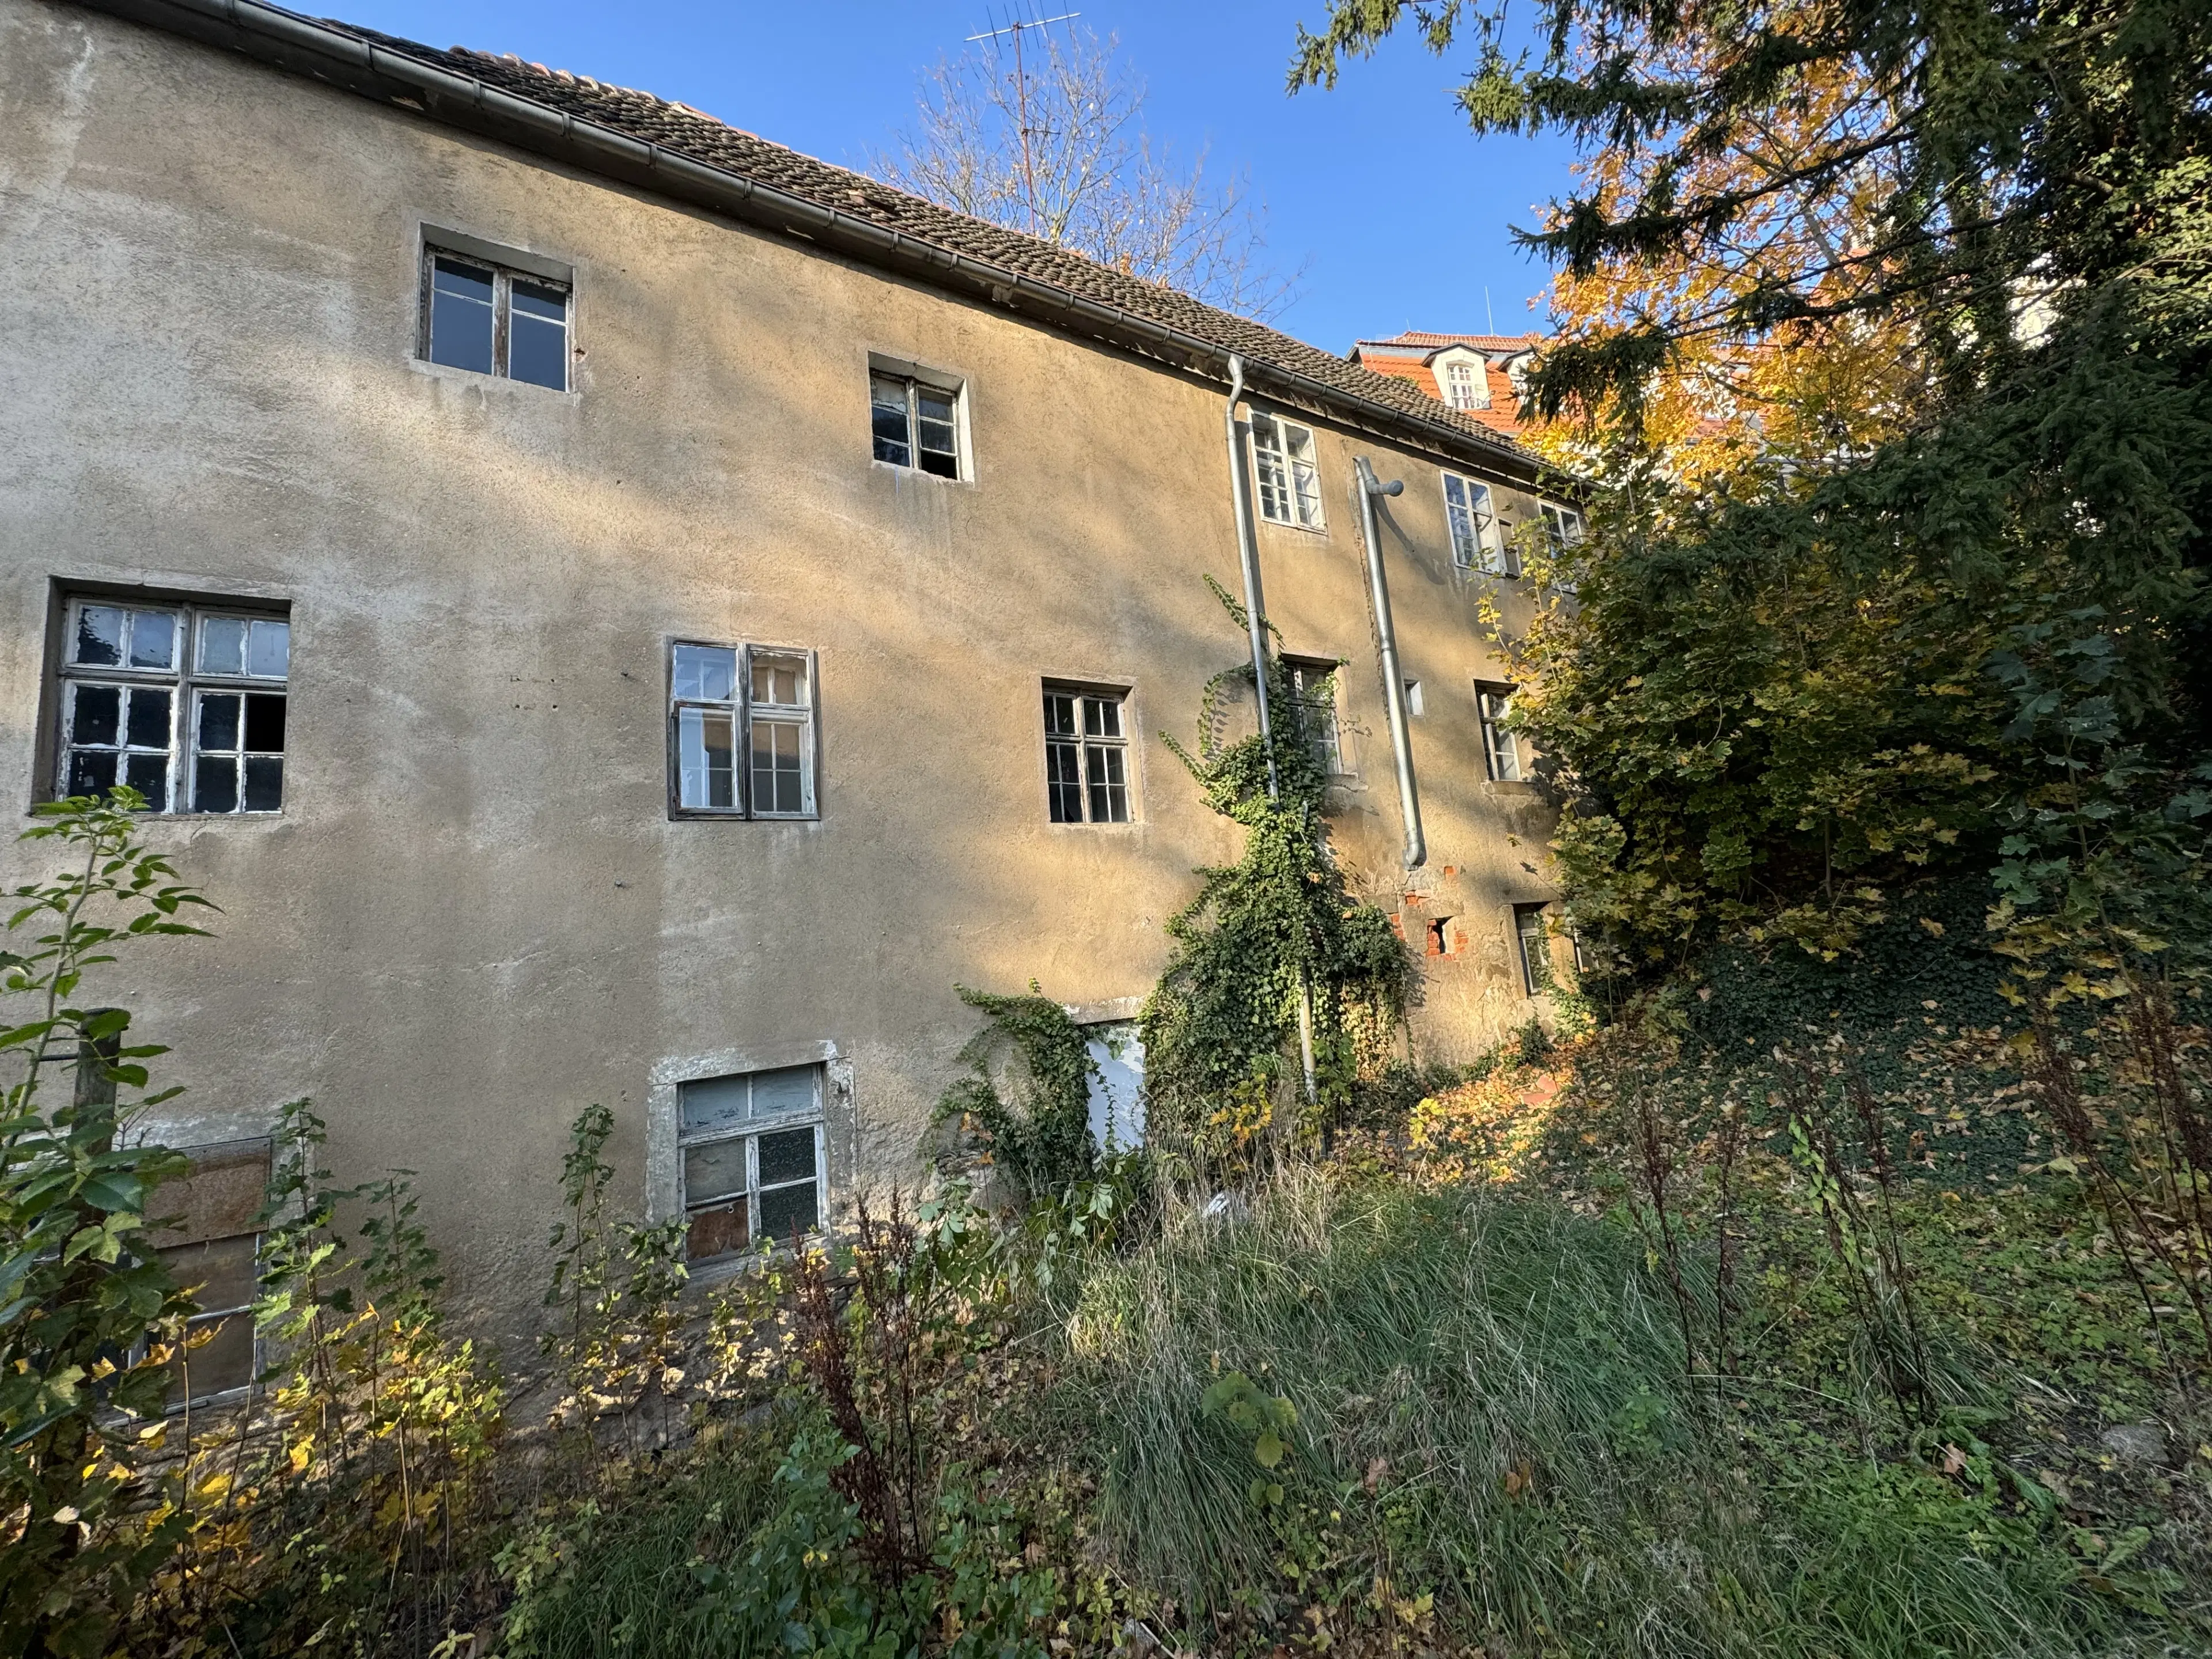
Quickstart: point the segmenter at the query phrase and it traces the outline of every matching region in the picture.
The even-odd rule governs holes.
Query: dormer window
[[[1434,366],[1444,399],[1450,407],[1462,410],[1488,410],[1491,406],[1486,360],[1478,354],[1462,351],[1439,357]]]

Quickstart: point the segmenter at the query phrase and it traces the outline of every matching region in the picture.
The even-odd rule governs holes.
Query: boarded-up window
[[[175,1362],[172,1405],[203,1401],[248,1388],[257,1371],[252,1306],[256,1292],[259,1234],[257,1227],[270,1174],[271,1141],[260,1138],[181,1148],[191,1162],[187,1173],[155,1188],[147,1204],[159,1255],[199,1306],[188,1328],[193,1341]]]

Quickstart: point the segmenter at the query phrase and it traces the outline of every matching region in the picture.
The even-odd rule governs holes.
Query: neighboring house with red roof
[[[1518,433],[1520,389],[1541,335],[1455,334],[1409,331],[1389,338],[1358,341],[1348,360],[1370,371],[1413,385],[1429,397],[1496,431],[1510,435]]]

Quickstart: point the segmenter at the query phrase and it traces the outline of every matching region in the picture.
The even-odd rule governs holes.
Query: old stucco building
[[[108,981],[189,1091],[154,1127],[179,1145],[252,1140],[289,1097],[314,1097],[342,1175],[412,1168],[463,1288],[512,1312],[534,1302],[567,1125],[592,1102],[613,1109],[623,1190],[658,1214],[694,1208],[702,1251],[914,1170],[917,1136],[975,1021],[953,988],[1043,988],[1094,1018],[1127,1017],[1164,960],[1164,921],[1236,847],[1159,739],[1192,733],[1202,688],[1245,649],[1202,577],[1241,578],[1224,415],[1233,350],[1267,608],[1290,653],[1338,663],[1339,848],[1363,888],[1400,915],[1429,979],[1413,1039],[1425,1055],[1466,1054],[1530,1017],[1518,934],[1547,896],[1537,867],[1548,820],[1482,701],[1503,690],[1478,606],[1526,614],[1505,538],[1537,514],[1533,464],[1510,441],[1400,381],[1009,233],[963,219],[648,96],[502,58],[415,46],[241,0],[0,0],[0,795],[15,805],[131,779],[167,808],[149,832],[222,908],[212,940],[162,942]],[[1376,503],[1428,854],[1410,871],[1354,480],[1358,459],[1405,489]],[[39,874],[44,851],[9,848],[8,879]]]

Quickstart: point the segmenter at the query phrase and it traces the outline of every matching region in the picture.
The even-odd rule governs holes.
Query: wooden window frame
[[[768,1135],[811,1129],[813,1133],[816,1224],[807,1237],[818,1237],[825,1231],[830,1210],[827,1157],[826,1108],[830,1087],[827,1065],[809,1061],[799,1066],[780,1066],[687,1080],[677,1085],[676,1146],[677,1199],[687,1231],[687,1258],[702,1267],[729,1261],[759,1248],[761,1241],[761,1200],[763,1193],[788,1190],[804,1184],[799,1181],[782,1182],[764,1188],[760,1181],[759,1139]],[[743,1195],[746,1207],[747,1238],[744,1246],[703,1257],[690,1257],[688,1238],[693,1216],[726,1206],[740,1194],[736,1189],[709,1200],[693,1200],[690,1194],[686,1157],[692,1151],[741,1140],[746,1142]],[[683,1090],[691,1084],[728,1081],[738,1078],[747,1080],[749,1105],[743,1121],[687,1133],[684,1127]],[[749,1101],[753,1079],[792,1069],[812,1072],[813,1103],[810,1108],[760,1118],[754,1117]],[[786,1240],[773,1240],[775,1248],[785,1248]]]
[[[1040,706],[1048,822],[1055,826],[1099,828],[1125,827],[1139,821],[1129,688],[1048,679],[1041,684]],[[1113,708],[1117,731],[1111,734],[1091,732],[1085,706],[1093,702]],[[1118,787],[1125,816],[1118,818],[1094,815],[1094,792],[1103,787],[1110,804],[1113,790]],[[1050,702],[1058,697],[1073,703],[1074,731],[1063,732],[1054,730]],[[1069,749],[1076,755],[1077,775],[1072,781],[1056,776],[1054,750]],[[1079,817],[1060,817],[1059,789],[1073,786],[1082,810]],[[1118,757],[1120,778],[1094,778],[1092,756]]]
[[[1250,421],[1255,501],[1262,521],[1322,534],[1328,530],[1315,428],[1267,411],[1254,411]],[[1303,464],[1310,476],[1310,490],[1302,487],[1297,468]],[[1270,510],[1271,492],[1282,497],[1279,509]],[[1304,445],[1304,459],[1302,464],[1295,448],[1299,439]],[[1278,475],[1271,483],[1269,471],[1271,465]]]
[[[666,726],[667,811],[672,819],[703,819],[782,823],[817,822],[821,817],[822,763],[821,699],[818,653],[811,649],[757,641],[737,642],[679,636],[668,641],[665,654]],[[681,714],[684,708],[729,709],[734,720],[732,805],[726,807],[686,805],[682,797]],[[756,721],[798,728],[802,733],[803,810],[794,813],[759,810],[754,800],[752,736]],[[678,696],[677,684],[678,652],[686,647],[735,653],[733,696],[726,701]],[[756,705],[751,690],[755,656],[804,661],[808,702],[805,705]]]
[[[1503,683],[1478,681],[1474,683],[1486,774],[1490,781],[1499,783],[1526,782],[1526,770],[1516,733],[1503,723],[1509,718],[1515,687]],[[1501,775],[1510,760],[1511,777]]]

